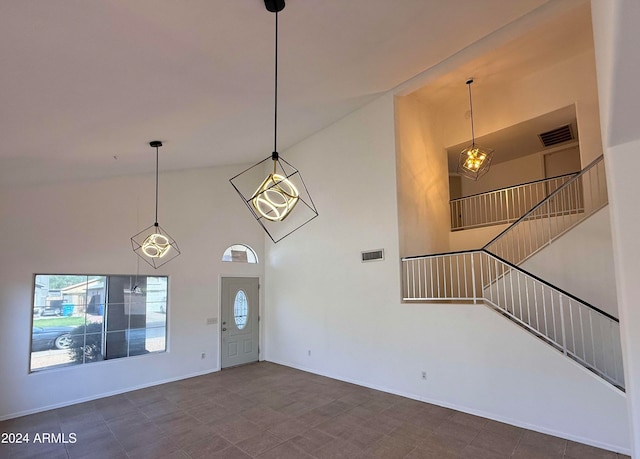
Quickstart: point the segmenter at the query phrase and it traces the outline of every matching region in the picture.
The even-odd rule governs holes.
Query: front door
[[[222,281],[221,296],[221,367],[225,368],[258,361],[259,357],[259,333],[258,296],[259,282],[258,278],[223,277]]]

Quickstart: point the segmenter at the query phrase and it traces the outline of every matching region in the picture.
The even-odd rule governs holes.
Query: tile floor
[[[571,458],[580,459],[629,457],[440,407],[361,387],[266,362],[254,364],[6,421],[0,423],[0,432],[30,433],[32,441],[36,434],[57,433],[61,439],[69,441],[75,433],[76,443],[0,444],[0,458],[72,458],[227,459],[390,458],[431,458],[436,459],[459,458]]]

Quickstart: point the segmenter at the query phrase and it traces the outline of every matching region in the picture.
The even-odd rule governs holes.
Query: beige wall
[[[446,156],[437,119],[427,107],[412,96],[395,98],[396,134],[396,161],[398,196],[398,216],[400,240],[400,255],[404,256],[448,251],[449,247],[448,236],[450,226],[449,199],[449,188]]]
[[[493,165],[487,174],[477,181],[462,178],[462,196],[467,196],[512,186],[541,179],[544,178],[543,158],[541,154],[535,154],[519,158],[509,161]]]
[[[555,152],[543,151],[509,161],[498,163],[493,165],[487,174],[477,181],[462,178],[461,189],[461,196],[467,196],[538,180],[580,170],[579,157],[580,153],[578,147],[574,147],[566,149],[550,150]],[[555,174],[550,174],[545,171],[545,160],[544,158],[547,153],[560,156],[565,158],[564,163],[567,163],[566,171]],[[573,160],[576,155],[578,158],[578,164],[574,166]]]
[[[575,104],[583,167],[602,154],[602,143],[600,135],[597,88],[596,83],[594,53],[591,49],[560,62],[516,78],[505,81],[498,75],[489,75],[474,82],[473,102],[475,135],[479,137],[571,105]],[[448,147],[470,140],[468,109],[468,94],[461,88],[460,94],[439,103],[430,109],[437,110],[443,135],[444,146]],[[420,91],[420,97],[428,102],[431,98],[427,88]]]
[[[448,194],[446,163],[446,148],[469,140],[468,95],[464,88],[452,97],[443,98],[438,80],[409,95],[396,98],[396,123],[401,255],[414,255],[452,250],[447,244],[449,228]],[[474,123],[476,137],[488,134],[565,107],[575,104],[582,162],[583,167],[602,154],[593,48],[537,71],[508,81],[501,80],[498,75],[492,75],[474,83]],[[464,195],[512,185],[514,174],[520,183],[545,177],[541,153],[502,164],[495,164],[487,175],[476,184],[466,180],[462,184]]]

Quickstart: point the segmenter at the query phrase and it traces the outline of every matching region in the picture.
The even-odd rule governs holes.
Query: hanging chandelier
[[[143,230],[131,238],[131,241],[134,252],[154,268],[158,268],[179,255],[181,253],[176,242],[167,232],[162,229],[158,223],[158,170],[158,151],[163,142],[155,140],[148,144],[156,150],[155,201],[155,220],[154,224]]]
[[[473,109],[472,105],[471,86],[474,80],[471,78],[465,82],[468,86],[472,140],[472,144],[461,151],[459,159],[457,173],[462,176],[473,180],[477,180],[488,172],[489,170],[494,150],[479,146],[475,144],[473,117]]]
[[[266,232],[273,242],[277,242],[303,226],[318,215],[317,211],[299,171],[280,156],[277,150],[278,114],[278,13],[284,9],[285,4],[284,0],[264,0],[266,9],[270,12],[275,13],[275,32],[274,119],[273,150],[272,155],[257,163],[229,180],[256,219]],[[268,161],[273,162],[270,166]]]

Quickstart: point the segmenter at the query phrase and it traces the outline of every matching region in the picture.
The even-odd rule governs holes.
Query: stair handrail
[[[602,162],[605,156],[601,155],[590,163],[581,171],[573,177],[551,193],[544,199],[534,206],[509,226],[483,246],[482,249],[494,255],[501,256],[490,247],[510,233],[522,223],[529,220],[536,212],[544,206],[549,204],[553,199],[575,184],[580,180],[594,168]],[[604,203],[591,211],[590,215],[606,205],[607,201],[605,193],[605,198]],[[576,222],[551,239],[552,240],[556,238],[578,223]],[[519,264],[531,255],[531,254],[518,261],[516,264]],[[581,221],[589,215],[585,215]]]
[[[450,199],[449,202],[453,202],[475,197],[486,194],[493,193],[526,186],[544,182],[577,175],[582,171],[580,171],[555,176],[521,183],[516,185],[508,186],[464,196],[457,198]]]
[[[402,262],[420,259],[470,254],[479,253],[484,253],[515,270],[516,270],[544,285],[570,298],[575,301],[580,303],[596,312],[605,316],[614,322],[619,323],[619,319],[597,307],[557,286],[522,268],[498,256],[483,248],[479,249],[473,249],[448,252],[443,252],[425,255],[408,256],[400,258]],[[486,288],[489,285],[482,285],[482,288]]]
[[[479,301],[495,309],[513,321],[618,388],[624,391],[619,319],[518,266],[523,261],[607,204],[606,179],[604,174],[603,156],[600,156],[526,212],[505,230],[480,249],[402,258],[403,301]],[[536,238],[525,245],[520,242],[532,235]],[[505,257],[498,251],[504,246]],[[521,227],[524,221],[531,224]],[[504,243],[515,242],[510,247]]]
[[[624,390],[618,319],[602,310],[525,270],[483,249],[478,249],[428,255],[402,257],[403,301],[479,301],[495,309],[580,364],[599,375],[619,389]]]
[[[503,285],[504,301],[500,293],[500,286],[497,280],[484,285],[482,290],[484,301],[527,329],[559,349],[564,354],[600,376],[624,392],[624,376],[622,366],[622,352],[619,334],[619,320],[611,315],[526,271],[521,268],[482,249],[485,256],[496,260],[509,268],[509,272],[503,272],[500,276]],[[529,291],[525,293],[527,300],[527,321],[522,316],[522,301],[520,289],[520,275],[524,276],[525,282],[528,288],[530,278],[558,294],[560,314],[560,337],[554,325],[553,338],[549,332],[545,305],[543,301],[544,317],[540,318],[539,313],[540,305],[535,304],[535,327],[529,307]],[[598,365],[596,355],[596,339],[591,312],[596,312],[596,324],[598,315],[607,323],[616,327],[609,338],[616,342],[608,342],[602,337],[598,347],[602,347],[602,361]],[[520,317],[518,314],[513,294],[513,282],[514,272],[518,286],[518,300],[520,304]],[[612,346],[609,350],[612,354],[613,361],[608,363],[613,365],[613,372],[608,371],[606,362],[609,352],[605,351],[604,346]],[[578,328],[575,328],[572,301],[576,303]],[[511,292],[511,310],[508,308],[508,294],[507,277],[508,275]],[[584,326],[581,308],[586,308],[585,314],[588,318],[589,327]],[[487,294],[488,289],[496,289],[496,303],[493,293]],[[542,318],[544,325],[544,333],[539,323]],[[566,297],[567,307],[563,303],[562,297]],[[593,353],[588,356],[590,347]],[[568,306],[568,315],[565,311]],[[612,339],[615,335],[617,340]]]
[[[603,310],[574,295],[559,287],[522,268],[484,249],[480,249],[480,251],[485,253],[511,268],[520,272],[525,275],[530,277],[538,282],[547,286],[547,287],[557,291],[562,294],[585,306],[619,324],[619,319]]]

